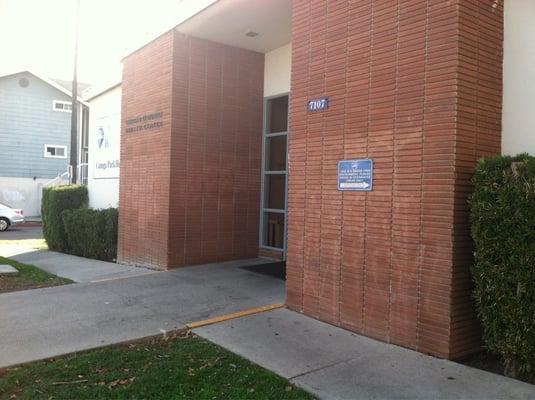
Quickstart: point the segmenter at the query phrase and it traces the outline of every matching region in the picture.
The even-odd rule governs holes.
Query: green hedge
[[[43,189],[43,193],[41,209],[44,237],[48,245],[51,250],[63,252],[67,251],[66,239],[61,214],[65,210],[86,207],[88,203],[88,194],[86,186],[74,185],[47,187]]]
[[[67,210],[62,213],[68,248],[70,253],[84,257],[108,261],[115,261],[117,253],[117,241],[118,213],[117,209],[111,208],[102,210],[86,209],[77,209]]]
[[[505,362],[507,374],[513,376],[524,376],[531,380],[535,377],[535,158],[526,154],[522,154],[514,157],[500,156],[480,160],[473,178],[474,191],[471,201],[471,227],[476,249],[473,273],[475,284],[475,297],[484,334],[484,339],[489,349],[501,355]]]

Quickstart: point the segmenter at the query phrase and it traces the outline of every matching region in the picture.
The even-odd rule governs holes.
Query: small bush
[[[535,157],[522,154],[514,157],[500,156],[480,160],[473,178],[474,191],[471,201],[471,227],[476,249],[473,273],[475,284],[474,292],[486,344],[490,350],[499,354],[503,357],[506,367],[506,374],[515,377],[523,376],[531,381],[535,376]]]
[[[80,256],[107,261],[112,261],[116,260],[117,250],[118,214],[117,209],[111,208],[102,210],[86,209],[73,209],[64,211],[62,214],[68,248],[69,253]]]
[[[62,252],[67,250],[66,243],[65,233],[61,217],[61,213],[65,210],[86,207],[88,203],[88,194],[86,186],[72,185],[61,186],[47,187],[43,189],[42,203],[41,208],[43,227],[43,235],[48,245],[49,249]]]

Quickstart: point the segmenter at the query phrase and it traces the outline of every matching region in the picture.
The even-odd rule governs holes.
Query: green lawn
[[[310,394],[290,384],[287,380],[219,347],[191,334],[183,334],[163,339],[153,339],[126,345],[114,346],[67,356],[48,361],[31,363],[17,368],[0,370],[0,399],[167,399],[313,399]]]
[[[25,264],[0,256],[0,264],[10,264],[20,272],[14,275],[0,275],[0,293],[44,287],[63,285],[73,282],[69,279],[61,278],[40,269],[32,265]]]

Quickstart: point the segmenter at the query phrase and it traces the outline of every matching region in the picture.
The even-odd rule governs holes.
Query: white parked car
[[[24,217],[22,209],[15,209],[5,204],[0,203],[0,231],[5,231],[11,226],[24,222]]]

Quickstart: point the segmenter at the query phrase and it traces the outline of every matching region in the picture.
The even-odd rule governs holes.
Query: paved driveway
[[[6,366],[158,334],[167,331],[184,327],[187,323],[264,305],[285,302],[284,281],[242,269],[241,266],[267,262],[260,259],[246,261],[205,265],[146,275],[98,282],[77,284],[12,293],[0,294],[0,367]]]
[[[17,225],[6,231],[0,232],[0,256],[9,257],[29,251],[32,251],[36,248],[43,248],[43,235],[41,226],[29,225],[31,226],[23,225]]]
[[[20,224],[12,227],[6,231],[0,232],[0,241],[8,240],[12,241],[16,241],[30,239],[43,239],[42,227],[38,225],[34,224]]]

